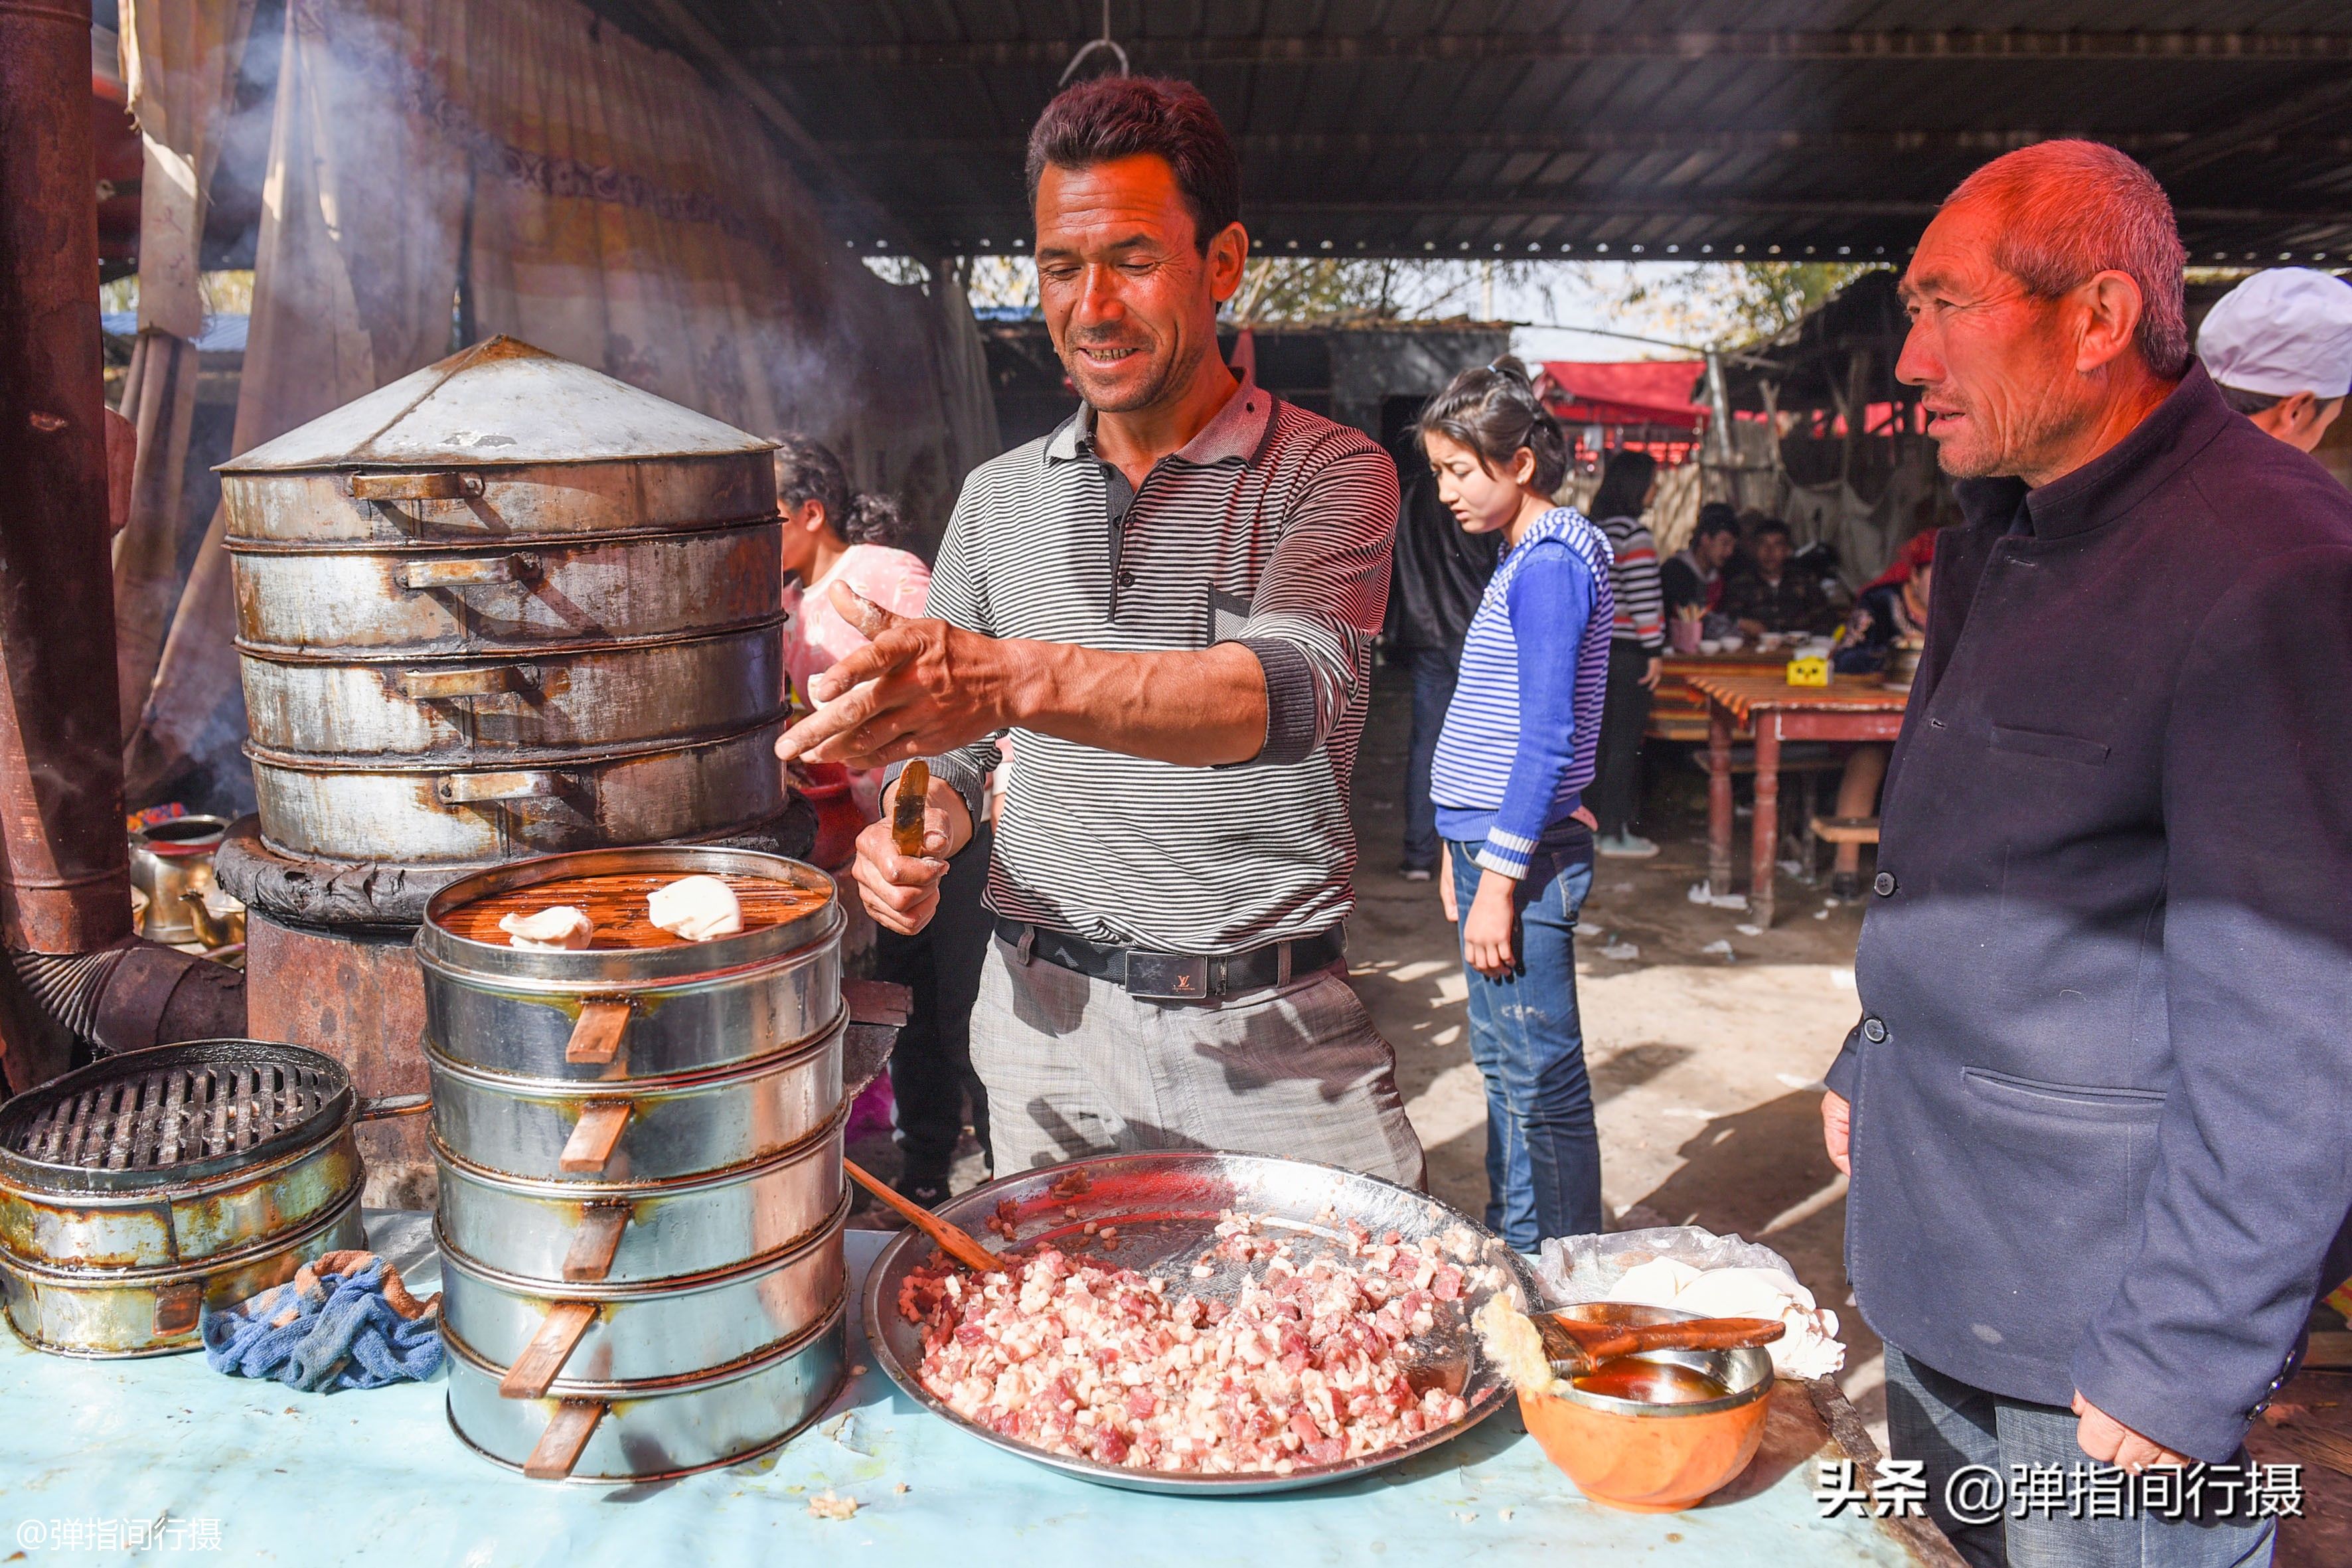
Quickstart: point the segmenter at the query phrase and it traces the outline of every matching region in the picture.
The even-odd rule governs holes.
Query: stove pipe
[[[202,959],[132,941],[110,581],[89,52],[91,13],[87,0],[0,0],[0,468],[10,492],[0,510],[0,941],[42,1010],[85,1038],[114,1049],[157,1042],[167,1015],[211,1033],[242,1033],[242,977]],[[6,1039],[7,1072],[18,1089],[66,1063],[26,1059],[27,1041]],[[106,994],[129,983],[131,991],[110,1006]]]

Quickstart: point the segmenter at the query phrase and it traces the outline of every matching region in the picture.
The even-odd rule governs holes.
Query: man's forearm
[[[1256,655],[1240,643],[1222,643],[1202,650],[1142,654],[1114,652],[1052,642],[1009,640],[1000,645],[1002,655],[1017,673],[1008,683],[1008,724],[1100,749],[1184,765],[1207,766],[1247,762],[1258,756],[1265,742],[1268,702],[1265,671]]]

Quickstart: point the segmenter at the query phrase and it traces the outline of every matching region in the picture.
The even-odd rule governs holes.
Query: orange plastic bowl
[[[1738,1476],[1753,1459],[1761,1441],[1773,1375],[1768,1351],[1748,1348],[1732,1352],[1654,1352],[1643,1359],[1675,1363],[1705,1373],[1730,1389],[1719,1399],[1680,1405],[1651,1404],[1573,1389],[1561,1394],[1519,1393],[1522,1419],[1549,1458],[1592,1501],[1630,1511],[1667,1513],[1690,1508]],[[1584,1321],[1638,1325],[1689,1319],[1695,1314],[1669,1309],[1611,1303],[1585,1303],[1559,1310],[1557,1315]]]

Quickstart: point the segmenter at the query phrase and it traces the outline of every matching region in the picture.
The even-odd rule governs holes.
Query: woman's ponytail
[[[1488,364],[1462,372],[1425,407],[1418,426],[1421,435],[1439,434],[1475,453],[1491,472],[1507,472],[1522,447],[1532,453],[1535,469],[1529,487],[1548,496],[1559,489],[1570,470],[1567,439],[1557,417],[1543,405],[1525,363],[1507,353]]]

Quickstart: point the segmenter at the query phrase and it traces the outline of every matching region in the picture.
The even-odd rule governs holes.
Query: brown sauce
[[[1591,1372],[1571,1379],[1574,1388],[1595,1394],[1654,1405],[1696,1404],[1725,1397],[1731,1391],[1723,1382],[1679,1363],[1650,1361],[1634,1355],[1606,1360]]]
[[[684,940],[651,923],[648,907],[649,894],[691,873],[664,871],[602,874],[562,879],[487,897],[457,907],[441,919],[440,925],[458,937],[499,946],[510,945],[509,935],[499,925],[507,914],[532,914],[562,904],[579,908],[588,915],[593,929],[590,947],[596,950],[647,949],[682,944]],[[824,907],[832,894],[768,879],[723,874],[719,877],[738,897],[746,931],[793,921]]]

